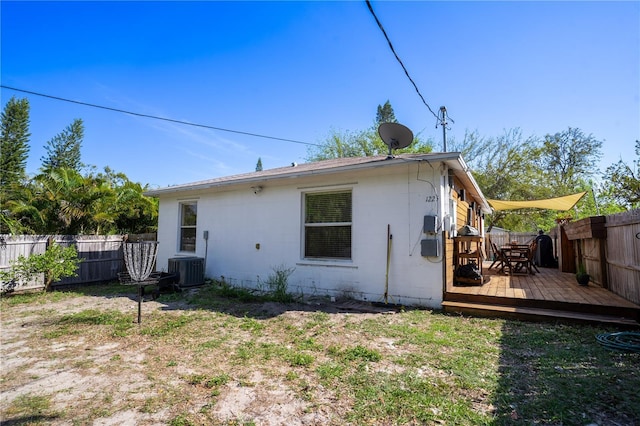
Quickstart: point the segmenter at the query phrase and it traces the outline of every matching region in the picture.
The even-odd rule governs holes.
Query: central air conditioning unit
[[[178,284],[181,288],[186,287],[202,285],[204,282],[204,258],[192,257],[177,257],[168,259],[168,273],[177,273],[179,276]]]

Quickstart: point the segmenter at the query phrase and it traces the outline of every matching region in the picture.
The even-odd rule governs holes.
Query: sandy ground
[[[1,338],[0,355],[2,371],[0,378],[0,418],[3,425],[45,424],[58,425],[76,424],[113,425],[160,425],[169,423],[177,411],[167,407],[151,407],[147,410],[139,408],[150,401],[160,398],[159,393],[179,388],[178,379],[163,378],[162,384],[147,371],[149,341],[141,341],[138,345],[124,346],[128,343],[94,341],[91,336],[65,336],[62,340],[41,338],[48,326],[65,314],[91,309],[120,311],[135,315],[137,303],[130,297],[99,297],[83,296],[45,304],[29,304],[12,306],[1,312]],[[246,418],[256,425],[309,425],[340,424],[335,414],[341,411],[309,410],[308,403],[283,383],[262,377],[260,371],[253,371],[240,382],[234,379],[225,384],[210,412],[223,424],[243,424],[241,419]],[[73,406],[88,406],[80,411],[87,418],[70,421],[66,415],[58,416],[36,415],[38,411],[25,414],[12,414],[9,409],[26,396],[46,396],[52,404],[43,413],[63,413]],[[167,305],[150,300],[143,303],[143,318],[156,310],[167,310]],[[331,393],[327,392],[326,401],[315,401],[316,406],[338,406],[340,401],[331,401]],[[123,368],[111,369],[107,367],[115,356]],[[286,316],[304,315],[304,311],[286,311]],[[96,408],[95,401],[102,401],[103,413]],[[372,311],[362,315],[377,315]],[[273,310],[283,309],[274,304]],[[269,309],[269,304],[265,304],[262,309]],[[204,396],[201,405],[207,405]],[[183,371],[182,377],[190,372]],[[243,386],[248,382],[254,385]]]

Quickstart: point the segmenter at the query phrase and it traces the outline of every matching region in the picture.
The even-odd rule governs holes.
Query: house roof
[[[481,203],[482,211],[491,212],[490,207],[459,152],[448,152],[444,153],[414,154],[399,154],[392,158],[385,156],[349,157],[299,164],[294,163],[290,166],[222,177],[182,184],[146,191],[144,195],[157,197],[170,194],[174,195],[180,193],[245,184],[262,184],[268,181],[273,180],[314,175],[332,174],[347,171],[392,166],[411,161],[444,162],[451,168],[464,185]]]

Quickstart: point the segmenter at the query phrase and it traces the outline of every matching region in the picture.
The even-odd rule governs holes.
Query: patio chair
[[[497,265],[497,267],[502,268],[504,263],[504,258],[502,254],[501,250],[499,250],[495,243],[491,242],[492,251],[493,251],[495,257],[492,263],[489,267],[490,270],[494,265]]]
[[[526,251],[523,251],[521,255],[522,257],[517,259],[515,263],[514,272],[525,272],[531,274],[535,273],[533,271],[534,267],[537,272],[540,272],[535,264],[534,260],[537,243],[538,242],[534,241],[526,248]]]
[[[538,273],[540,272],[536,265],[535,260],[535,256],[538,243],[535,239],[530,245],[529,249],[528,262],[528,266],[531,272],[533,272],[532,269],[535,269]]]

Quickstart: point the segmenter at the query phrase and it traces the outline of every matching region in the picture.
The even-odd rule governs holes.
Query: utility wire
[[[366,0],[366,3],[378,26],[382,32],[392,52],[404,71],[407,77],[412,84],[416,91],[419,96],[424,104],[437,120],[440,120],[440,118],[432,109],[428,104],[421,93],[413,79],[411,77],[407,69],[399,57],[394,48],[392,43],[389,38],[384,28],[375,13],[370,2],[370,0]]]
[[[107,110],[131,115],[165,121],[184,125],[215,130],[220,131],[256,137],[293,143],[320,147],[321,145],[313,143],[277,137],[236,130],[229,129],[179,120],[167,118],[129,111],[100,105],[83,102],[50,95],[7,86],[5,85],[0,85],[0,87],[10,90],[61,101]]]

